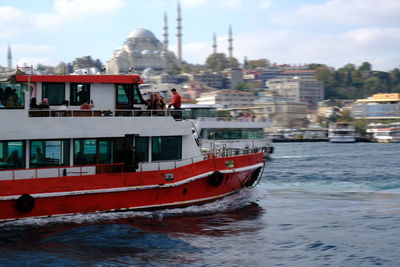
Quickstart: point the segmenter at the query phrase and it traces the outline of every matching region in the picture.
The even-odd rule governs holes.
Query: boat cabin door
[[[144,105],[146,103],[145,102],[139,90],[138,84],[116,84],[116,110],[121,109],[139,109],[140,104]]]

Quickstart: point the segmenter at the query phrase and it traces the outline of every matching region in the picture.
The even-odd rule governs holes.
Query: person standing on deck
[[[172,105],[174,108],[175,109],[180,109],[181,107],[181,97],[177,92],[175,88],[173,88],[172,90],[171,88],[172,95],[173,93],[173,98],[171,102],[168,106],[169,109]]]

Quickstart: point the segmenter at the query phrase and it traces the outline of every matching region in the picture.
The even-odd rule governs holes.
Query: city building
[[[314,78],[296,77],[290,78],[279,78],[271,79],[267,81],[267,86],[269,91],[296,102],[303,102],[308,104],[310,109],[315,109],[318,102],[324,100],[324,87],[323,83]]]
[[[219,90],[211,92],[203,93],[196,100],[198,104],[218,104],[224,107],[232,108],[239,107],[252,106],[255,99],[256,99],[256,95],[253,93],[234,90]]]
[[[255,114],[257,118],[262,118],[268,116],[271,121],[272,127],[271,131],[275,131],[279,129],[292,128],[302,128],[307,127],[309,123],[307,119],[307,104],[305,103],[292,100],[280,96],[272,95],[265,95],[260,97],[254,101],[254,106],[252,109]]]
[[[365,99],[359,99],[351,105],[351,113],[354,118],[359,119],[400,119],[400,93],[380,93],[378,94],[373,94],[372,96]]]

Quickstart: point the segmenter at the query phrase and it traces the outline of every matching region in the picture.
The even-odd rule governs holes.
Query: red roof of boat
[[[143,83],[143,81],[139,75],[16,75],[16,81],[21,82],[52,82],[75,83],[101,83],[118,84],[118,83],[122,84]]]

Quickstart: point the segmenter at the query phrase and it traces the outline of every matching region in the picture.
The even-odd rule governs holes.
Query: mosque
[[[177,32],[177,52],[176,54],[168,49],[168,26],[166,13],[164,16],[164,20],[163,35],[164,39],[161,43],[150,30],[139,28],[131,33],[129,34],[122,47],[118,48],[114,51],[113,55],[106,65],[107,74],[124,74],[134,72],[141,73],[151,72],[161,74],[169,71],[175,66],[179,66],[182,61],[182,21],[180,5],[178,1],[177,12],[177,24],[176,28]],[[229,30],[229,57],[232,57],[232,32],[230,27]],[[215,33],[213,48],[215,54],[217,49]]]
[[[139,28],[128,35],[128,37],[124,43],[123,46],[115,50],[111,59],[107,63],[106,69],[109,74],[122,74],[132,72],[139,72],[141,73],[145,70],[149,71],[150,70],[158,73],[162,73],[171,70],[176,65],[180,65],[182,52],[182,33],[180,4],[178,2],[177,28],[177,55],[171,51],[168,50],[168,27],[166,13],[164,16],[164,41],[160,42],[151,31],[143,28]]]

